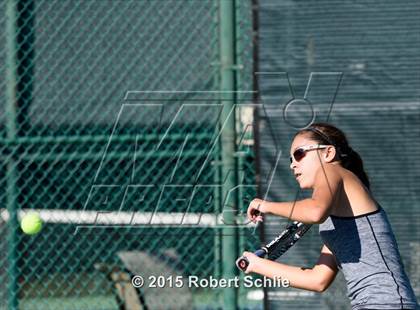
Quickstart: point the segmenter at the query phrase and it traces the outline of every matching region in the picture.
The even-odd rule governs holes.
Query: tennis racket
[[[266,245],[254,252],[254,254],[262,258],[266,257],[271,260],[275,260],[287,251],[291,247],[309,230],[312,225],[304,224],[300,222],[294,221],[279,235],[274,239]],[[236,265],[240,270],[245,271],[249,265],[249,261],[246,257],[242,256],[236,260]]]

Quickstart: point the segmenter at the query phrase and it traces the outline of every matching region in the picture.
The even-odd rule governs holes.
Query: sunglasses
[[[306,146],[300,147],[294,151],[292,157],[290,157],[290,161],[292,164],[293,160],[293,159],[297,162],[299,162],[305,157],[307,152],[313,150],[320,149],[324,149],[328,147],[330,145],[308,145],[310,146]]]

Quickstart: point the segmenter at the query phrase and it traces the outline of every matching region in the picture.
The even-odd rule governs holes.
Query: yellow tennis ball
[[[38,213],[34,212],[28,212],[22,219],[21,224],[21,228],[23,232],[29,235],[33,235],[38,233],[41,230],[42,226],[42,221]]]

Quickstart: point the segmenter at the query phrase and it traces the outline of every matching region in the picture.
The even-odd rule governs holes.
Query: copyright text
[[[179,276],[150,276],[146,278],[138,275],[132,277],[132,285],[139,288],[145,286],[149,288],[163,288],[167,287],[174,288],[180,288],[186,286],[189,288],[238,288],[242,286],[246,288],[278,288],[282,287],[286,288],[290,286],[290,283],[288,279],[276,278],[273,279],[265,277],[261,278],[254,278],[249,275],[242,277],[235,276],[237,277],[227,279],[223,278],[218,278],[211,276],[207,278],[203,278],[193,275],[187,277]]]

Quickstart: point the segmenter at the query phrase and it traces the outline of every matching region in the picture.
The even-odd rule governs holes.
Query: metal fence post
[[[17,161],[19,157],[20,147],[17,142],[18,138],[25,135],[26,131],[29,127],[27,110],[28,111],[32,97],[33,75],[33,61],[34,53],[33,49],[34,37],[33,27],[34,15],[34,4],[33,0],[25,1],[8,0],[6,4],[6,77],[7,84],[6,89],[7,98],[6,109],[6,124],[7,146],[10,150],[10,154],[7,161],[6,170],[7,186],[6,190],[7,202],[7,208],[9,216],[8,227],[8,262],[9,266],[8,297],[8,309],[18,309],[19,304],[18,297],[18,293],[19,289],[18,280],[19,273],[18,268],[18,251],[19,235],[18,206],[17,200],[18,190],[18,172]]]
[[[14,0],[8,0],[6,10],[6,28],[7,38],[6,36],[7,58],[6,74],[7,84],[6,125],[8,146],[13,148],[17,135],[16,112],[18,74],[17,71],[17,52],[18,48],[16,40],[17,32],[17,2]],[[8,261],[8,309],[18,309],[18,285],[17,262],[18,222],[16,196],[17,167],[13,154],[8,159],[6,176],[7,180],[7,187],[6,191],[7,199],[7,208],[9,216],[8,225],[8,253],[7,257]]]
[[[222,248],[223,268],[223,277],[226,279],[234,278],[237,274],[235,263],[234,263],[237,256],[237,244],[238,230],[234,223],[235,219],[235,210],[237,206],[237,199],[228,193],[235,188],[237,182],[236,172],[237,174],[235,155],[236,150],[235,123],[235,111],[234,111],[236,83],[235,76],[235,0],[220,0],[220,55],[221,93],[223,108],[221,122],[224,126],[222,133],[222,148],[221,152],[223,165],[222,166],[223,171],[222,176],[223,183],[222,187],[223,215],[224,222],[226,226],[223,229]],[[223,292],[224,309],[236,309],[238,304],[238,289],[234,287],[230,288],[225,288]],[[226,205],[234,206],[231,210],[227,210]],[[224,200],[229,196],[231,201]]]

